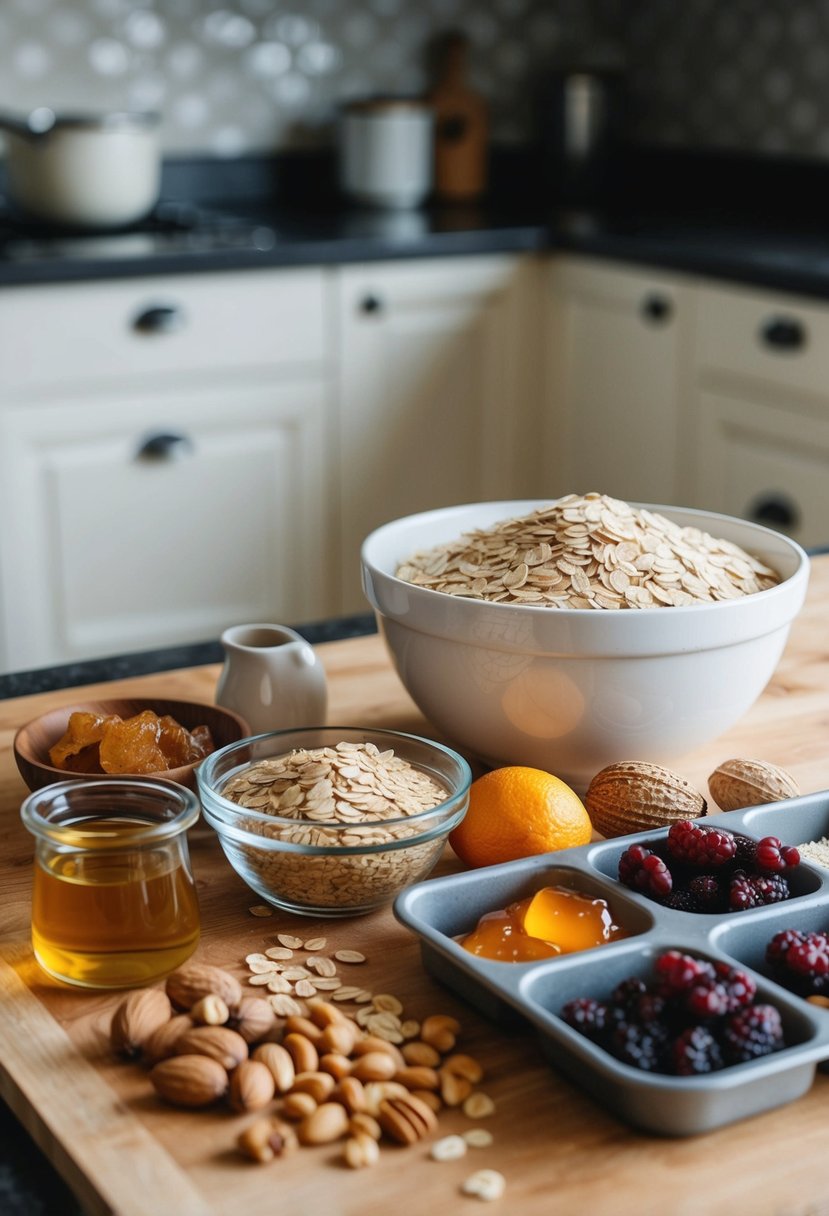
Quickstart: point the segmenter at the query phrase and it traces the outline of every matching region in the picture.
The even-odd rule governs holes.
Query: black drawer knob
[[[806,327],[798,318],[783,316],[777,316],[769,319],[762,324],[760,331],[761,343],[774,352],[791,352],[803,349],[806,345],[808,337]]]
[[[187,435],[176,433],[161,432],[150,436],[143,440],[136,453],[136,459],[144,461],[170,461],[179,459],[186,456],[192,455],[195,449],[193,442]]]
[[[769,493],[758,496],[750,506],[748,514],[750,519],[757,523],[775,529],[794,530],[800,525],[800,512],[796,504],[784,494],[778,493]]]
[[[651,293],[643,299],[640,310],[642,317],[647,321],[654,324],[663,324],[668,322],[673,314],[673,303],[670,298],[658,293]]]
[[[184,325],[184,314],[178,306],[172,305],[155,305],[144,310],[135,317],[132,324],[135,331],[144,334],[168,334],[178,330]]]
[[[360,302],[359,308],[361,312],[367,315],[379,315],[383,310],[383,303],[381,299],[373,294],[367,294]]]

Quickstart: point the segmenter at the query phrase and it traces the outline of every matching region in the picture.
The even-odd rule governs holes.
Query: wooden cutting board
[[[426,1147],[384,1148],[379,1165],[368,1171],[350,1171],[337,1164],[338,1148],[303,1149],[290,1159],[261,1168],[243,1160],[232,1150],[236,1134],[248,1118],[217,1110],[188,1113],[163,1106],[151,1093],[143,1069],[110,1058],[106,1028],[118,996],[70,990],[44,978],[33,959],[28,942],[32,843],[19,821],[18,808],[25,791],[10,754],[14,729],[40,711],[78,698],[67,690],[0,703],[0,888],[4,893],[0,937],[0,1092],[92,1213],[115,1212],[131,1216],[237,1216],[241,1213],[348,1216],[370,1212],[417,1216],[429,1211],[475,1211],[478,1201],[458,1195],[461,1181],[482,1165],[502,1170],[507,1192],[489,1211],[627,1216],[724,1216],[751,1210],[753,1216],[802,1216],[822,1209],[829,1189],[829,1154],[825,1151],[829,1077],[819,1074],[810,1093],[794,1104],[704,1136],[673,1142],[634,1132],[546,1066],[531,1034],[498,1031],[431,980],[421,968],[417,944],[387,911],[343,922],[307,920],[277,913],[268,919],[253,918],[248,909],[258,901],[230,869],[215,841],[201,834],[191,848],[202,908],[203,936],[197,957],[245,975],[244,956],[273,943],[277,931],[328,937],[328,950],[352,946],[368,955],[359,978],[369,989],[397,994],[411,1017],[449,1011],[463,1022],[462,1044],[487,1068],[483,1087],[497,1102],[496,1114],[486,1123],[496,1137],[492,1149],[470,1151],[464,1160],[440,1164],[430,1161]],[[729,734],[673,765],[702,789],[718,761],[733,756],[765,758],[789,768],[806,792],[829,787],[829,557],[815,561],[810,592],[775,678],[758,703]],[[345,725],[375,725],[431,733],[392,671],[379,636],[320,646],[330,685],[330,722]],[[142,695],[212,700],[219,668],[204,667],[87,687],[83,697]],[[470,1126],[461,1113],[441,1115],[443,1134]],[[448,853],[441,871],[458,866]]]

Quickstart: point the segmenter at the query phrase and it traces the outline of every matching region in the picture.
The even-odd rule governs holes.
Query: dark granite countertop
[[[255,245],[213,249],[196,239],[167,242],[131,234],[93,236],[82,242],[24,240],[0,218],[0,286],[272,267],[330,265],[379,260],[563,250],[829,299],[829,165],[779,160],[627,149],[615,159],[600,187],[581,199],[561,193],[528,152],[500,153],[488,195],[477,204],[431,205],[412,211],[381,211],[352,206],[338,195],[331,158],[309,157],[282,164],[255,160],[216,167],[216,162],[173,163],[165,169],[163,199],[168,206],[188,201],[233,216],[257,232]]]

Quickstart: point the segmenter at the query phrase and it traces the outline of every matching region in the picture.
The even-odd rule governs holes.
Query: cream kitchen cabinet
[[[322,271],[278,271],[10,289],[0,295],[0,592],[2,596],[0,668],[13,669],[216,637],[226,624],[255,619],[294,621],[322,616],[336,609],[336,574],[329,541],[336,503],[332,483],[332,398],[329,359],[329,285]]]
[[[683,439],[681,401],[688,374],[689,341],[693,325],[694,289],[683,277],[620,266],[589,258],[565,256],[551,260],[548,272],[548,321],[545,363],[546,379],[546,450],[556,493],[597,491],[634,502],[669,503],[677,502],[680,456]]]
[[[704,284],[699,289],[699,316],[694,375],[688,414],[693,429],[688,448],[685,491],[689,503],[748,518],[786,532],[805,545],[825,545],[829,540],[829,306],[778,293]]]
[[[452,504],[541,493],[542,454],[537,443],[537,395],[540,324],[537,292],[540,261],[524,256],[490,256],[359,265],[342,269],[337,280],[339,396],[340,545],[343,559],[343,606],[348,610],[366,609],[359,582],[359,550],[363,538],[380,523],[411,513]]]

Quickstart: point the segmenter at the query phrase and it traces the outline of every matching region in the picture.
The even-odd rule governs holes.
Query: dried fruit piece
[[[64,734],[49,750],[50,761],[55,767],[77,770],[69,763],[70,759],[79,755],[87,748],[94,748],[91,754],[94,763],[98,765],[97,746],[103,736],[105,724],[113,718],[90,711],[76,711],[71,713]],[[85,767],[79,771],[97,771]]]

